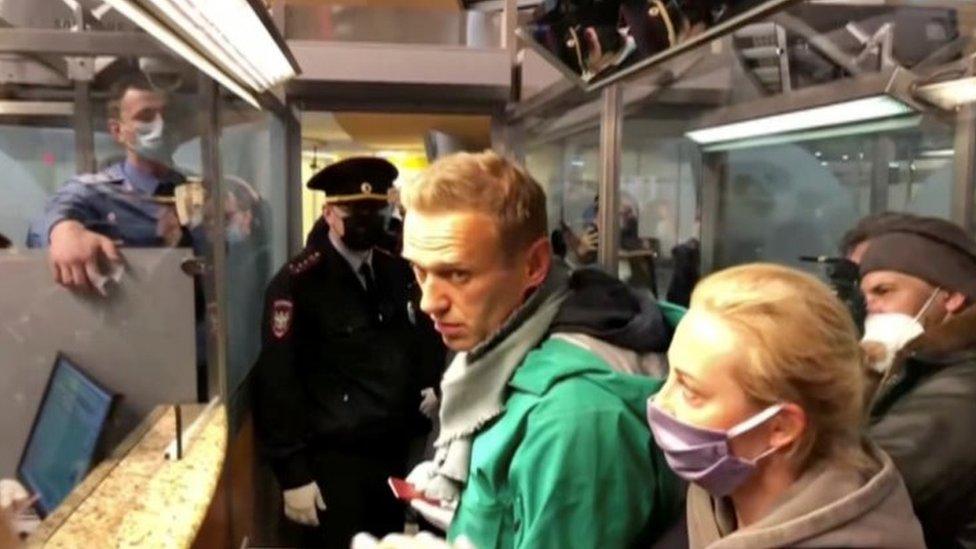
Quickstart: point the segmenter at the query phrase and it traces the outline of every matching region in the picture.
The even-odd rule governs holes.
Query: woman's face
[[[749,398],[732,373],[745,363],[747,347],[750,343],[733,331],[719,317],[691,309],[679,324],[668,352],[670,372],[665,385],[655,398],[658,405],[679,420],[700,427],[725,431],[761,412],[765,407]],[[764,424],[732,440],[731,447],[734,454],[744,458],[753,458],[769,448],[769,434]]]

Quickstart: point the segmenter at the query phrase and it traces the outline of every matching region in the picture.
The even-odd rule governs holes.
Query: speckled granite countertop
[[[175,419],[172,406],[157,408],[147,420],[141,435],[127,451],[118,452],[94,469],[89,475],[43,523],[28,541],[29,546],[59,548],[187,547],[192,543],[206,513],[216,487],[224,461],[227,438],[227,421],[225,408],[217,405],[180,461],[164,459],[164,451],[175,436]]]

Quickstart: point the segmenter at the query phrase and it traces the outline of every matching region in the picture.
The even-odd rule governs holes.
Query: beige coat
[[[695,549],[754,549],[780,547],[826,547],[925,548],[922,531],[913,511],[906,488],[891,459],[873,444],[867,448],[877,467],[865,474],[850,468],[822,464],[811,468],[784,494],[772,512],[756,523],[741,530],[735,530],[734,513],[729,498],[715,499],[694,484],[689,489],[687,505],[690,548]]]

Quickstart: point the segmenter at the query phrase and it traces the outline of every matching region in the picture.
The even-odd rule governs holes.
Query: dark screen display
[[[82,479],[89,469],[99,436],[112,405],[112,395],[96,385],[66,359],[61,356],[55,365],[49,385],[44,397],[18,471],[28,490],[38,496],[37,507],[45,514],[53,510]]]

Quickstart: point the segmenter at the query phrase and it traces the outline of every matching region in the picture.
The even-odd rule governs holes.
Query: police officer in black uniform
[[[285,514],[293,521],[318,528],[309,531],[309,546],[347,548],[353,534],[364,530],[378,536],[403,529],[403,508],[387,486],[387,477],[405,475],[409,442],[430,430],[430,422],[420,411],[423,396],[437,386],[444,363],[444,350],[429,320],[419,310],[419,295],[409,263],[376,247],[381,238],[388,191],[397,176],[397,169],[384,159],[351,158],[328,166],[310,179],[307,187],[326,191],[323,216],[328,226],[327,238],[312,239],[301,254],[290,261],[272,280],[266,294],[262,351],[258,360],[255,411],[260,440],[283,491]]]

